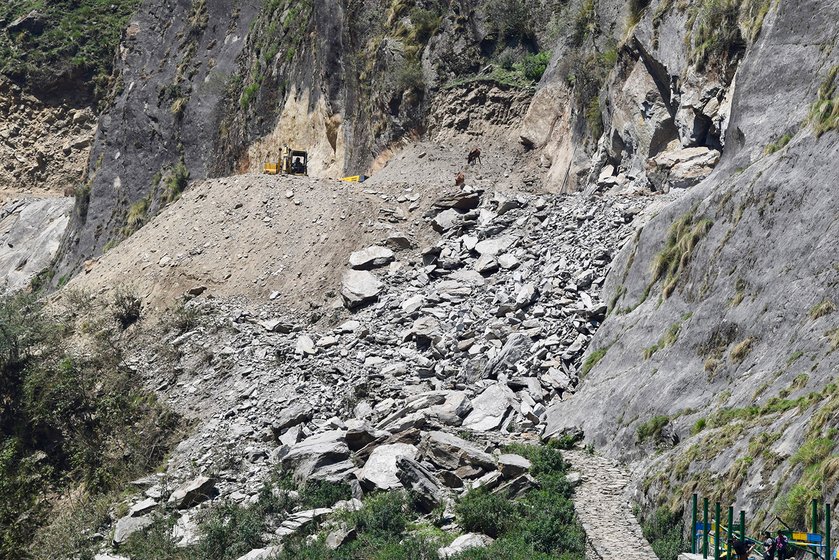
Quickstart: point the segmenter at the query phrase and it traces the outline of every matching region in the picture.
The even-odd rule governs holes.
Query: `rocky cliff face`
[[[839,153],[836,131],[820,134],[821,123],[811,110],[822,97],[833,95],[830,82],[835,79],[837,27],[835,18],[836,2],[778,3],[768,12],[759,36],[738,67],[731,111],[721,163],[708,178],[649,222],[621,252],[605,285],[611,313],[593,340],[587,356],[593,366],[574,398],[553,407],[547,432],[582,426],[589,441],[617,456],[642,462],[647,478],[642,488],[649,500],[682,506],[691,491],[698,489],[758,512],[757,521],[778,512],[790,523],[802,523],[809,497],[835,498],[837,481],[828,465],[835,461],[833,435],[837,427],[835,375],[839,369],[836,304],[839,299],[835,178]],[[656,52],[641,23],[638,52]],[[676,130],[685,146],[686,135],[677,111]],[[816,455],[806,453],[813,446],[822,446]]]
[[[262,162],[275,158],[284,143],[307,148],[311,154],[310,171],[316,176],[333,177],[367,171],[375,160],[402,141],[424,135],[435,93],[459,81],[463,83],[499,80],[529,92],[546,62],[535,54],[552,43],[547,30],[554,3],[544,2],[525,7],[520,1],[510,11],[497,1],[429,2],[244,2],[235,7],[196,0],[176,3],[144,2],[127,29],[117,66],[123,88],[101,122],[89,166],[90,187],[82,193],[57,267],[61,273],[77,271],[83,261],[118,242],[179,193],[188,173],[192,179],[261,170]]]
[[[834,445],[839,394],[833,382],[839,363],[836,196],[837,154],[837,0],[728,0],[575,0],[532,3],[467,0],[453,2],[305,1],[144,0],[126,30],[117,65],[122,86],[98,123],[87,172],[56,267],[56,283],[132,234],[179,195],[190,179],[255,172],[286,143],[309,149],[311,173],[326,181],[346,172],[376,171],[363,196],[343,199],[325,183],[245,176],[203,184],[77,282],[92,289],[134,277],[148,299],[166,300],[188,288],[264,300],[282,277],[280,303],[310,305],[312,324],[341,314],[336,265],[359,242],[382,241],[397,225],[433,245],[413,254],[409,278],[394,264],[387,276],[393,287],[368,314],[388,327],[419,320],[420,337],[442,341],[442,350],[425,347],[420,373],[436,379],[427,390],[532,389],[542,400],[521,395],[500,415],[534,433],[547,420],[547,437],[581,426],[589,443],[637,466],[640,501],[681,506],[691,490],[702,490],[758,513],[754,523],[777,511],[792,523],[803,522],[803,504],[814,495],[834,496],[838,471]],[[442,280],[468,265],[484,281],[498,271],[509,291],[480,296],[503,330],[481,330],[487,347],[458,316],[443,313],[452,301],[472,309],[473,289]],[[574,204],[503,194],[497,202],[431,209],[429,205],[461,170],[469,187],[581,194]],[[607,251],[573,235],[610,215],[602,227],[622,230],[649,204],[648,215],[611,264],[613,236]],[[435,304],[403,313],[400,283],[425,290],[432,272],[449,292],[421,294]],[[510,227],[509,211],[522,240],[515,254],[484,254],[476,247]],[[329,332],[321,348],[283,333],[284,351],[336,363]],[[285,329],[284,322],[257,327],[236,305],[222,311],[254,331]],[[485,369],[504,350],[515,352],[509,377]],[[397,358],[395,329],[385,338],[361,336],[365,344],[388,344],[383,360]],[[371,281],[348,289],[348,301],[368,303],[364,292],[383,287]],[[465,153],[482,146],[487,165],[466,166]],[[553,259],[566,245],[537,253],[559,239],[574,247],[567,259]],[[231,237],[223,228],[246,210],[250,215],[233,224],[249,234]],[[237,196],[259,196],[245,203],[226,199],[226,186]],[[540,311],[537,298],[561,303]],[[276,362],[262,346],[257,361]],[[535,221],[555,224],[556,231],[543,230]],[[244,380],[231,394],[251,389]],[[543,312],[553,319],[543,331]]]

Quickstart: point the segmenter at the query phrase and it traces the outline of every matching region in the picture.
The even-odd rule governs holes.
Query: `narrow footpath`
[[[574,503],[579,518],[585,530],[589,541],[587,555],[593,559],[612,560],[657,560],[656,556],[647,540],[643,537],[640,525],[631,511],[631,507],[626,497],[626,490],[629,483],[629,476],[615,463],[607,458],[580,451],[565,451],[563,455],[581,476],[581,481],[575,492]]]

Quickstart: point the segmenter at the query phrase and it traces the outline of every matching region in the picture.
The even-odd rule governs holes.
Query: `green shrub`
[[[240,99],[240,106],[242,110],[247,110],[248,108],[259,91],[261,87],[261,82],[256,82],[250,84],[243,89]],[[293,50],[292,52],[292,58],[293,56]]]
[[[413,35],[413,39],[417,42],[424,44],[435,34],[439,27],[443,17],[438,12],[418,7],[414,7],[410,13],[410,18],[414,28]]]
[[[738,21],[741,0],[703,0],[687,23],[693,31],[689,36],[692,40],[691,51],[691,61],[695,63],[699,70],[705,70],[707,66],[721,71],[730,61],[738,59],[745,47],[745,41],[742,37]]]
[[[575,45],[581,46],[586,39],[596,35],[599,29],[599,24],[597,20],[596,8],[596,4],[595,0],[583,0],[574,22],[574,27],[572,39]]]
[[[485,14],[488,27],[496,32],[500,40],[513,43],[525,41],[532,36],[533,28],[530,12],[527,3],[523,0],[489,0],[485,6]]]
[[[47,315],[41,304],[29,294],[0,298],[0,457],[0,557],[18,558],[45,519],[55,497],[84,484],[78,500],[119,489],[129,480],[156,467],[171,443],[171,437],[178,425],[178,418],[162,407],[153,394],[147,393],[137,381],[137,375],[125,367],[120,347],[102,335],[85,341],[84,352],[80,352],[68,342],[83,333],[73,333],[68,323]]]
[[[512,526],[514,518],[517,516],[516,507],[512,502],[500,496],[492,494],[481,488],[479,488],[466,494],[456,507],[456,512],[464,529],[469,532],[481,533],[496,538]]]
[[[359,531],[376,535],[401,535],[405,530],[409,520],[406,513],[407,505],[407,500],[404,492],[389,492],[376,495],[366,500],[362,509],[354,513],[352,517]]]
[[[496,535],[500,538],[484,551],[471,551],[459,558],[487,558],[489,553],[494,558],[584,558],[585,536],[575,517],[572,499],[573,489],[564,476],[569,465],[563,460],[560,451],[548,446],[515,444],[506,447],[505,452],[516,453],[528,458],[532,464],[530,472],[539,481],[539,487],[527,493],[524,497],[512,502],[479,489],[469,492],[457,506],[456,510],[464,530]]]
[[[418,91],[419,92],[424,91],[425,87],[424,76],[420,62],[416,60],[404,60],[397,68],[395,72],[393,85],[394,89],[394,93],[400,94],[410,90]]]
[[[694,436],[704,430],[706,426],[706,418],[701,418],[696,421],[692,427],[691,432]]]
[[[687,542],[682,533],[682,522],[681,515],[664,507],[660,507],[651,516],[642,522],[643,535],[651,545],[659,560],[677,560],[680,553],[688,551]]]
[[[657,442],[662,439],[662,431],[670,422],[670,418],[665,415],[657,415],[638,426],[636,430],[638,442],[642,443],[648,439],[652,439]]]
[[[115,291],[112,302],[113,312],[114,317],[119,323],[123,329],[126,329],[140,319],[142,312],[142,301],[138,294],[131,288],[124,286],[118,286]]]
[[[234,560],[256,548],[261,547],[264,543],[262,536],[264,529],[265,518],[258,507],[246,507],[228,504],[214,508],[208,519],[203,522],[200,527],[202,536],[199,546],[199,558],[206,560]]]
[[[313,480],[306,483],[300,490],[299,504],[304,509],[310,509],[330,507],[339,501],[346,500],[351,498],[351,492],[348,486],[344,484]]]
[[[530,54],[525,56],[521,64],[521,72],[526,79],[535,82],[540,81],[550,61],[550,52],[541,52],[536,54]]]
[[[115,55],[128,20],[139,4],[139,0],[52,0],[48,2],[40,0],[14,0],[0,3],[0,73],[31,83],[45,85],[54,84],[64,76],[77,76],[94,86],[93,91],[99,99],[103,99],[107,93]],[[40,22],[43,29],[26,29],[11,34],[4,26],[36,9],[41,15]]]

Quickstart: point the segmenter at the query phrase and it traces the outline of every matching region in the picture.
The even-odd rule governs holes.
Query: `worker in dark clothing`
[[[729,546],[733,549],[734,553],[734,557],[738,560],[748,560],[750,554],[754,547],[754,545],[750,546],[745,540],[741,540],[732,538],[729,541]]]
[[[292,172],[296,174],[300,174],[305,173],[305,169],[302,162],[301,158],[297,157],[299,158],[294,158],[292,165]]]
[[[764,537],[763,543],[764,551],[762,559],[765,560],[774,560],[776,548],[774,539],[772,537],[770,531],[765,531],[763,535]]]

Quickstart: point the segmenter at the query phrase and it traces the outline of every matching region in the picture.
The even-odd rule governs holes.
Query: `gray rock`
[[[406,456],[400,456],[396,458],[397,476],[402,485],[409,491],[423,511],[430,512],[442,503],[443,493],[441,486],[434,475],[420,463]]]
[[[355,528],[350,528],[345,524],[342,523],[340,526],[330,531],[325,540],[326,546],[331,550],[337,550],[339,547],[355,538],[357,533]]]
[[[526,458],[516,454],[503,454],[498,457],[498,463],[501,473],[504,478],[514,478],[527,472],[531,467],[531,462]]]
[[[271,428],[275,435],[277,437],[290,428],[311,420],[313,415],[311,407],[301,404],[295,404],[283,408],[275,420],[271,423]]]
[[[346,307],[353,309],[376,300],[384,286],[373,274],[367,271],[362,271],[350,270],[345,272],[342,281],[342,288],[341,293]]]
[[[512,333],[508,337],[504,345],[498,354],[492,360],[488,362],[482,373],[483,378],[496,378],[498,374],[508,369],[514,369],[517,365],[523,361],[524,357],[528,354],[533,343],[531,338],[526,333]]]
[[[389,490],[403,487],[398,477],[397,458],[402,456],[414,459],[417,455],[417,449],[414,445],[402,443],[395,443],[387,445],[382,445],[374,449],[365,463],[358,475],[359,480],[363,486],[370,489]]]
[[[515,400],[515,395],[505,384],[497,383],[490,386],[482,393],[472,401],[473,410],[463,421],[462,427],[476,431],[487,431],[494,430],[500,427],[508,415],[512,413]]]
[[[463,220],[462,215],[456,210],[450,208],[439,213],[431,220],[431,224],[435,231],[442,233],[458,227]]]
[[[276,557],[281,551],[283,547],[277,546],[271,546],[265,548],[255,549],[237,559],[240,560],[270,560]]]
[[[380,246],[371,246],[364,249],[351,253],[349,260],[351,268],[358,270],[367,270],[385,265],[394,260],[394,254],[392,250],[388,248]]]
[[[454,557],[467,550],[475,548],[485,548],[494,542],[494,539],[485,535],[474,533],[468,533],[457,537],[449,546],[438,549],[438,553],[441,559],[446,560]]]
[[[156,499],[151,498],[147,498],[139,502],[134,505],[129,509],[128,516],[133,517],[139,517],[144,515],[152,511],[156,507],[158,503]]]
[[[144,516],[138,517],[126,516],[117,521],[115,528],[113,539],[114,544],[118,545],[124,543],[131,535],[144,529],[152,525],[154,521],[151,516]]]
[[[477,243],[474,250],[483,256],[490,256],[494,257],[509,250],[516,243],[516,238],[509,235],[507,235],[492,239],[486,239]]]
[[[476,191],[470,192],[460,191],[462,192],[453,193],[443,196],[433,202],[433,206],[437,208],[450,209],[470,210],[479,207],[481,198],[482,191]]]
[[[169,497],[168,503],[178,509],[187,509],[216,496],[218,492],[215,487],[215,479],[204,476],[200,476],[178,487]]]
[[[297,354],[306,355],[313,355],[317,353],[317,349],[312,339],[307,335],[301,335],[298,339],[296,344],[295,351]]]
[[[317,508],[310,510],[302,511],[291,514],[274,533],[280,537],[285,537],[295,533],[303,527],[333,512],[332,508]]]
[[[331,465],[349,460],[350,452],[345,439],[346,432],[342,430],[334,430],[313,435],[292,446],[281,459],[281,463],[284,469],[294,470],[296,479],[302,480],[315,475],[321,470]]]
[[[424,435],[420,447],[421,456],[443,469],[454,470],[465,465],[473,466],[485,470],[495,469],[496,464],[493,456],[485,452],[472,443],[450,434],[439,431],[433,431]]]

